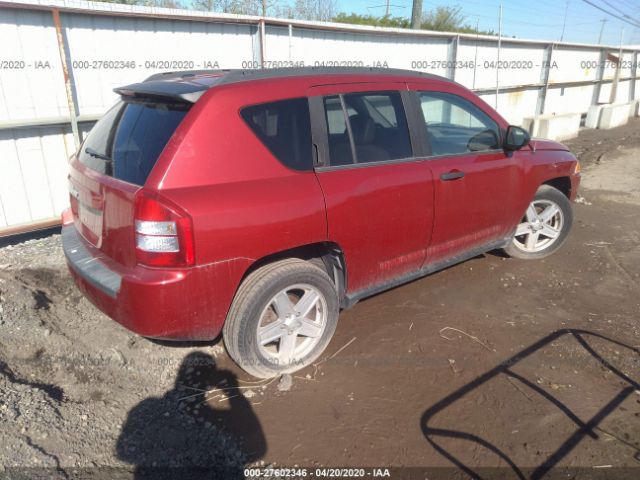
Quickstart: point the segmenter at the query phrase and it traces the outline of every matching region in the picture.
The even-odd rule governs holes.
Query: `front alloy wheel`
[[[527,209],[523,222],[518,225],[513,241],[516,246],[524,252],[533,253],[540,252],[549,247],[559,238],[564,221],[564,216],[559,206],[552,201],[548,200],[538,200],[532,202]]]
[[[511,256],[526,259],[543,258],[556,251],[564,241],[572,225],[572,211],[570,202],[564,194],[555,188],[548,185],[543,185],[538,190],[535,197],[528,207],[521,221],[517,226],[512,241],[504,250]]]

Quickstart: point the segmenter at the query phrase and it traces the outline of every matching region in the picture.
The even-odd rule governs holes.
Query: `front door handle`
[[[452,170],[452,171],[445,173],[441,174],[440,176],[441,180],[445,181],[449,181],[458,179],[464,177],[465,173],[461,171],[457,170]]]

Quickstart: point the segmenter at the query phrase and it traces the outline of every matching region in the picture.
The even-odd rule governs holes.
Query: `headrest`
[[[350,117],[350,124],[355,144],[360,145],[364,145],[372,143],[374,141],[376,130],[375,122],[369,117],[358,114]]]

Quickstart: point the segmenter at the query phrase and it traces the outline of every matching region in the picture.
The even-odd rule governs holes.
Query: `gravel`
[[[43,467],[48,474],[68,477],[70,468],[112,467],[111,476],[116,472],[130,475],[134,469],[139,474],[144,467],[212,467],[225,470],[227,478],[237,476],[248,458],[238,441],[218,426],[214,418],[207,418],[207,409],[202,392],[216,387],[202,380],[212,371],[222,347],[218,345],[183,346],[172,348],[146,340],[128,332],[97,311],[76,288],[67,271],[58,235],[0,248],[0,424],[0,464],[5,468]],[[111,322],[112,328],[97,328],[101,322]],[[151,470],[150,476],[157,478],[158,472]]]

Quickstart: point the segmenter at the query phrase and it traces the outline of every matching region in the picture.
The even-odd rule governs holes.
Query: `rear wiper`
[[[112,163],[113,161],[112,159],[104,154],[100,153],[93,149],[89,147],[87,147],[84,152],[91,156],[106,161],[104,162]]]

